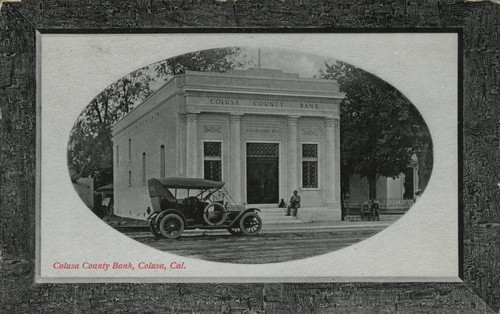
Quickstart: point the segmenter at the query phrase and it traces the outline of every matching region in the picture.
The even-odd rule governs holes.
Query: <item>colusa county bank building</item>
[[[302,221],[341,220],[340,176],[339,104],[343,97],[335,80],[301,79],[298,74],[284,73],[278,70],[260,69],[243,70],[234,70],[228,73],[187,72],[183,75],[177,75],[113,126],[114,176],[115,213],[120,216],[147,219],[146,209],[151,206],[146,183],[148,179],[155,177],[195,177],[226,182],[226,187],[236,203],[261,208],[264,219],[267,213],[275,212],[281,199],[288,201],[294,190],[298,190],[302,200],[298,218]]]

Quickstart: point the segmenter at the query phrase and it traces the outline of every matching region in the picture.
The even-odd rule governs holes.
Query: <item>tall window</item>
[[[210,180],[218,181],[222,181],[222,155],[221,142],[204,142],[203,148],[204,158],[204,178]]]
[[[131,143],[131,139],[129,139],[128,142],[128,158],[129,162],[131,161],[132,157],[132,150]]]
[[[116,148],[116,164],[118,168],[119,166],[119,145],[117,145]]]
[[[302,188],[318,188],[318,144],[302,144]]]
[[[165,147],[166,146],[162,145],[160,147],[160,177],[164,178],[165,176]]]
[[[144,151],[142,154],[142,184],[145,184],[146,182],[146,154]]]
[[[130,170],[128,173],[128,183],[129,187],[132,186],[132,174]]]

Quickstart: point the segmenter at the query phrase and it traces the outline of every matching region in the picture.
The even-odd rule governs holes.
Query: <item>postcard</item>
[[[83,34],[37,33],[39,92],[38,174],[37,282],[218,282],[459,282],[458,216],[459,192],[458,94],[459,38],[455,32],[428,31],[424,32],[344,33],[221,33]]]

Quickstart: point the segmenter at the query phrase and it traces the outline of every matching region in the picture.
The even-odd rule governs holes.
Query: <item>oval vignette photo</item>
[[[386,82],[360,68],[329,56],[321,56],[286,50],[252,47],[227,47],[193,52],[154,63],[130,73],[107,87],[84,108],[74,125],[69,138],[67,157],[69,174],[75,190],[88,209],[112,228],[145,245],[182,256],[218,262],[253,264],[282,262],[306,258],[338,250],[366,239],[388,227],[408,211],[424,192],[431,175],[433,164],[433,144],[428,127],[415,106],[402,93]]]

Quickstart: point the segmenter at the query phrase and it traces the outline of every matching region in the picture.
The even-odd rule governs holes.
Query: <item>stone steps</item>
[[[286,208],[263,208],[259,214],[259,215],[262,219],[264,224],[293,224],[302,223],[301,219],[296,219],[296,217],[290,216],[286,216]]]
[[[380,221],[395,221],[399,219],[402,215],[403,214],[391,214],[387,215],[381,214],[379,218]],[[362,220],[360,215],[346,215],[344,218],[345,221],[369,221],[366,216]]]

